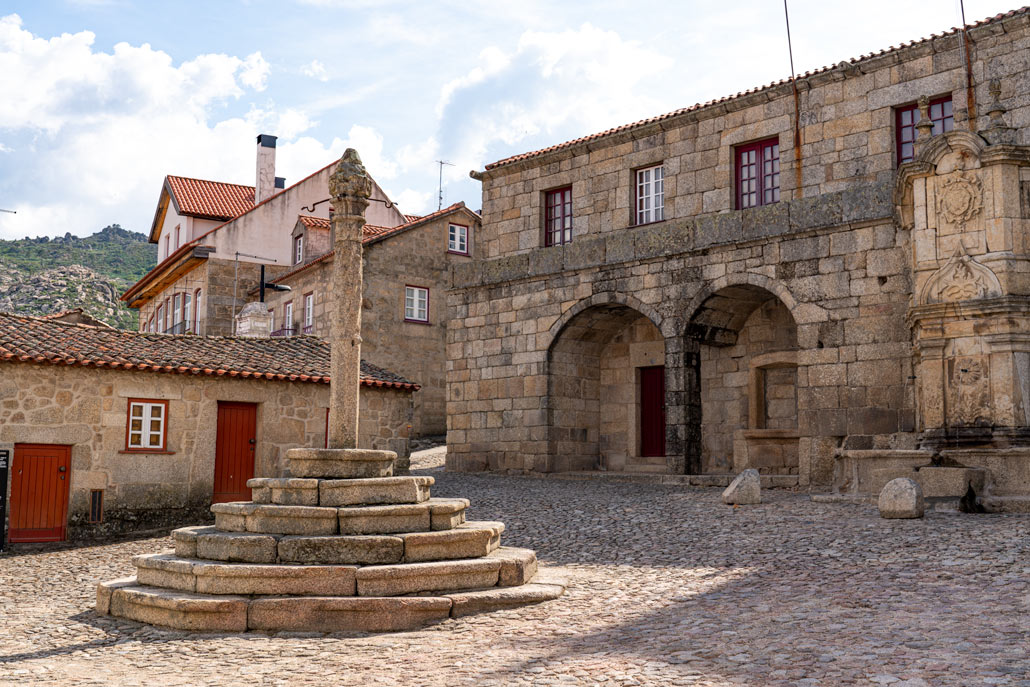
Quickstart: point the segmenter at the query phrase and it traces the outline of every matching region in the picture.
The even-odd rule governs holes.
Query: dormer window
[[[303,259],[303,235],[301,235],[294,238],[294,264],[300,264]]]
[[[468,244],[468,226],[457,224],[450,224],[448,231],[448,252],[464,255],[469,255]]]

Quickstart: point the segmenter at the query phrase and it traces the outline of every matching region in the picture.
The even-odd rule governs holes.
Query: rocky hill
[[[91,236],[80,238],[76,236],[28,238],[10,241],[0,240],[0,311],[32,315],[43,315],[79,307],[92,316],[111,325],[124,328],[136,328],[135,313],[118,300],[118,295],[156,264],[157,245],[148,243],[145,235],[125,230],[118,225],[111,225]]]

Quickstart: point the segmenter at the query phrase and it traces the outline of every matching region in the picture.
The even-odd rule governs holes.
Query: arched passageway
[[[685,381],[686,429],[685,458],[687,474],[715,474],[736,472],[752,466],[767,474],[798,474],[797,395],[797,327],[791,312],[777,296],[762,287],[745,284],[722,288],[706,298],[690,317],[686,330]]]
[[[616,302],[589,306],[572,317],[556,335],[548,351],[548,418],[550,470],[666,471],[665,370],[665,340],[655,323],[636,309]]]

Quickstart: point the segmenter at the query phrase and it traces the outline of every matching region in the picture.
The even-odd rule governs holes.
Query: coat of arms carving
[[[981,212],[983,205],[983,186],[981,181],[976,175],[960,174],[946,179],[937,187],[937,207],[939,216],[951,224],[964,224]]]
[[[1001,296],[1002,290],[1000,281],[993,271],[975,260],[960,247],[953,256],[927,280],[920,293],[919,300],[921,304],[952,302],[995,297]]]

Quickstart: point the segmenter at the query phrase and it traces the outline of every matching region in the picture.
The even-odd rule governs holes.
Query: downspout
[[[966,93],[967,107],[968,127],[969,131],[975,133],[977,130],[977,112],[974,89],[973,88],[973,79],[971,55],[972,42],[968,33],[968,26],[966,22],[964,11],[964,4],[960,0],[960,4],[962,19],[962,37],[966,71]]]

